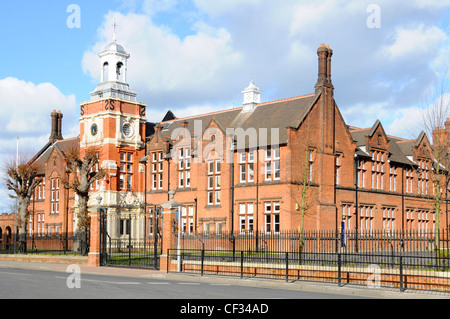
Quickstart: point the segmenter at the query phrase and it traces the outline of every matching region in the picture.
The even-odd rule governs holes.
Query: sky
[[[79,104],[90,99],[89,93],[95,89],[100,77],[100,63],[97,55],[102,46],[112,41],[115,22],[117,39],[131,55],[128,66],[128,81],[132,90],[138,93],[138,100],[147,104],[147,121],[159,122],[170,109],[178,118],[243,105],[242,91],[252,79],[262,91],[260,99],[264,102],[313,93],[317,77],[317,49],[323,42],[333,49],[332,76],[337,104],[347,124],[359,127],[371,127],[379,118],[387,134],[414,139],[420,131],[420,109],[424,107],[423,99],[443,79],[450,65],[450,0],[322,0],[213,0],[69,0],[18,0],[0,2],[0,38],[2,42],[0,53],[0,124],[0,160],[16,155],[17,137],[20,152],[34,153],[44,146],[50,134],[50,112],[60,109],[63,114],[63,136],[67,138],[79,135]],[[0,208],[6,196],[4,189],[0,194]]]

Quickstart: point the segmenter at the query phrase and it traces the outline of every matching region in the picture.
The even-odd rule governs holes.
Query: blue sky
[[[117,39],[131,54],[128,69],[128,78],[131,88],[138,93],[138,99],[148,105],[148,121],[160,121],[169,108],[179,117],[242,105],[242,92],[252,77],[262,92],[262,102],[312,93],[317,76],[317,48],[322,43],[329,44],[334,51],[332,73],[336,100],[347,124],[368,128],[379,118],[388,134],[411,138],[417,133],[420,103],[422,98],[442,77],[450,62],[450,0],[414,0],[408,1],[376,0],[365,1],[331,0],[315,1],[287,0],[279,1],[257,0],[101,0],[91,1],[19,0],[0,2],[0,38],[2,42],[0,53],[0,125],[4,128],[0,140],[0,158],[16,153],[16,137],[20,137],[20,148],[34,152],[44,145],[50,133],[50,112],[54,109],[64,112],[63,127],[64,138],[78,135],[79,104],[89,99],[89,93],[95,89],[100,75],[97,54],[103,45],[112,40],[113,22],[117,23]],[[67,21],[73,12],[66,12],[71,3],[80,7],[80,28],[68,28]],[[376,17],[377,27],[368,25]],[[370,4],[376,5],[377,12],[370,10]],[[5,197],[5,192],[0,192],[0,197]]]

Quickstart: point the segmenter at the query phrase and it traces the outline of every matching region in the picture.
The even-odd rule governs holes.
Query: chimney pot
[[[318,63],[318,79],[316,85],[315,84],[316,92],[319,88],[324,87],[333,88],[331,81],[331,57],[333,53],[328,44],[326,47],[323,42],[319,48],[318,48],[317,52],[319,60]]]
[[[52,118],[51,125],[51,134],[49,138],[50,141],[54,142],[58,140],[62,140],[63,138],[61,131],[62,131],[62,121],[63,115],[60,110],[57,113],[55,109],[51,114],[51,120]]]
[[[57,127],[57,135],[58,139],[62,140],[63,139],[62,132],[62,121],[63,115],[60,110],[59,112],[58,110]]]

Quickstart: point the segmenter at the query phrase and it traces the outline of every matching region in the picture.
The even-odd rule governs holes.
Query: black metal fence
[[[248,251],[304,252],[319,253],[336,252],[340,251],[360,253],[383,252],[407,252],[411,253],[429,251],[438,251],[444,255],[448,255],[450,244],[450,231],[441,231],[435,235],[433,231],[426,232],[418,231],[393,231],[389,232],[377,230],[368,232],[352,231],[347,231],[343,233],[336,231],[306,231],[301,233],[297,231],[288,231],[277,233],[256,232],[252,233],[233,233],[209,234],[199,233],[194,235],[186,234],[182,235],[181,249]]]
[[[376,231],[368,233],[320,231],[302,232],[286,232],[278,234],[198,234],[194,236],[183,235],[181,249],[172,249],[168,251],[169,261],[166,271],[178,271],[206,274],[230,275],[243,277],[263,277],[290,280],[300,280],[333,282],[341,285],[354,284],[372,287],[387,287],[402,290],[421,290],[450,292],[450,264],[448,232],[441,232],[436,235],[432,232],[390,232]]]
[[[310,281],[335,283],[340,286],[349,285],[362,285],[372,288],[395,288],[401,291],[410,290],[424,290],[450,293],[450,270],[448,258],[438,258],[431,256],[388,254],[332,253],[264,252],[241,251],[237,253],[233,251],[223,250],[182,250],[172,249],[168,251],[169,261],[167,265],[167,272],[179,271],[190,273],[224,275],[239,276],[243,278],[253,277],[283,279],[287,281]]]
[[[80,234],[76,233],[70,233],[66,234],[61,234],[49,236],[27,236],[27,247],[26,254],[46,254],[63,255],[68,254],[75,255],[80,254],[80,242],[84,240],[88,242],[89,238],[82,238]],[[10,234],[0,239],[0,254],[10,254],[19,253],[19,235],[14,234]]]

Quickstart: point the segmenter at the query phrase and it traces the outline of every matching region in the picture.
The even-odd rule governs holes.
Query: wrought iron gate
[[[137,216],[127,215],[129,216],[122,215],[122,219],[119,220],[118,226],[117,235],[112,237],[107,230],[107,214],[102,212],[100,220],[100,247],[101,245],[100,260],[102,266],[144,268],[155,269],[159,269],[159,261],[162,248],[160,226],[160,217],[159,210],[154,211]],[[136,225],[143,222],[145,224],[139,226],[144,229],[144,234],[137,235],[136,231],[132,232],[131,224]]]

